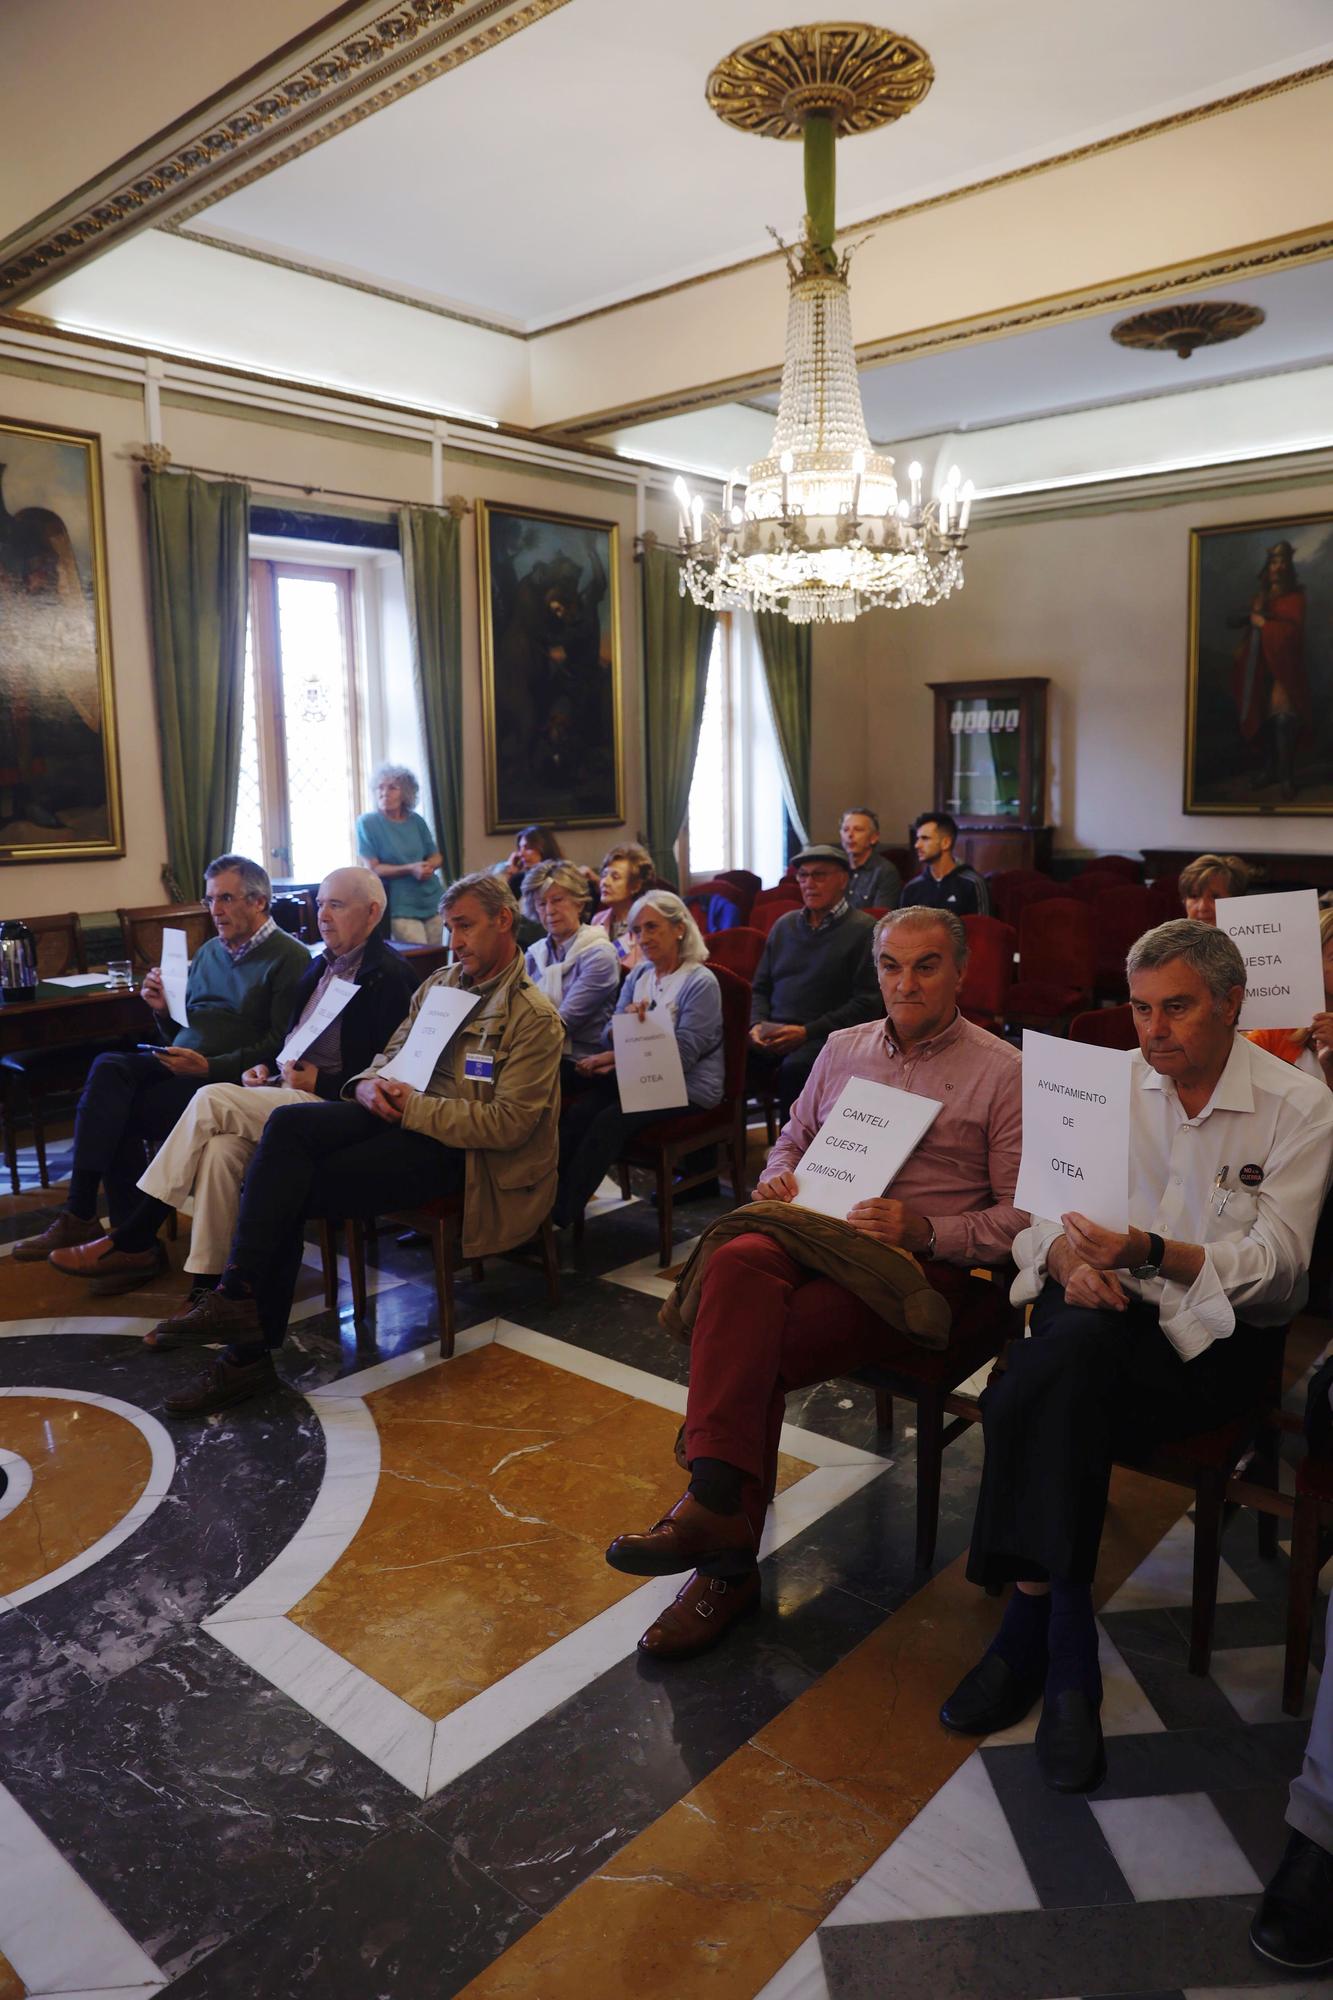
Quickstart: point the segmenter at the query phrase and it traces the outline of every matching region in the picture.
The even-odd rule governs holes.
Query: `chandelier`
[[[769,455],[727,480],[720,512],[709,512],[680,478],[674,484],[680,508],[681,591],[709,610],[779,611],[795,623],[854,620],[866,608],[936,604],[963,584],[962,552],[974,490],[954,466],[937,497],[923,494],[921,465],[909,466],[906,492],[899,487],[892,458],[876,450],[867,434],[852,340],[847,256],[835,252],[835,146],[838,135],[866,132],[905,114],[929,89],[934,72],[926,52],[906,37],[875,27],[829,23],[770,34],[733,51],[709,76],[707,99],[720,118],[749,132],[803,141],[806,211],[802,242],[785,252],[791,281],[778,418]]]

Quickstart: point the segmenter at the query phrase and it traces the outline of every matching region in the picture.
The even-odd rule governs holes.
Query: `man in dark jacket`
[[[794,866],[804,908],[786,913],[773,925],[752,984],[749,1072],[751,1087],[771,1083],[775,1090],[781,1120],[784,1124],[830,1033],[883,1016],[883,1009],[871,954],[874,920],[847,900],[852,865],[841,847],[814,844],[796,855]]]
[[[375,930],[385,906],[385,888],[369,869],[350,867],[335,871],[321,883],[317,900],[324,951],[309,964],[296,991],[292,1029],[273,1061],[249,1066],[238,1083],[209,1084],[192,1098],[138,1183],[144,1195],[132,1214],[108,1236],[53,1254],[51,1262],[68,1275],[119,1279],[151,1276],[157,1267],[157,1235],[164,1220],[178,1207],[194,1213],[187,1269],[193,1280],[191,1296],[217,1283],[236,1222],[241,1181],[269,1117],[280,1104],[338,1101],[344,1082],[367,1066],[406,1015],[417,982],[412,969]]]

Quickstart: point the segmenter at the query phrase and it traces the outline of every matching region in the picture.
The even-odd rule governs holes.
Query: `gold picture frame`
[[[0,418],[0,864],[108,859],[125,853],[111,648],[100,439],[97,434]]]
[[[478,500],[476,508],[479,572],[486,822],[489,833],[512,832],[534,822],[574,828],[623,822],[622,650],[618,523]]]
[[[1190,814],[1296,817],[1333,814],[1333,741],[1327,720],[1333,711],[1333,510],[1191,530],[1184,812]]]

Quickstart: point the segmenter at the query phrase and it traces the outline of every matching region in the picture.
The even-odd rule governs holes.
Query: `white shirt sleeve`
[[[1060,1222],[1034,1216],[1030,1225],[1019,1233],[1013,1241],[1012,1253],[1018,1269],[1010,1291],[1011,1303],[1018,1305],[1030,1303],[1039,1296],[1048,1275],[1047,1262],[1050,1247],[1063,1233]]]

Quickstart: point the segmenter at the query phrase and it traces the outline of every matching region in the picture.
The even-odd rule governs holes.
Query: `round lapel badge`
[[[1250,1188],[1257,1188],[1262,1184],[1264,1177],[1263,1167],[1252,1163],[1241,1166],[1238,1177],[1243,1187]]]

